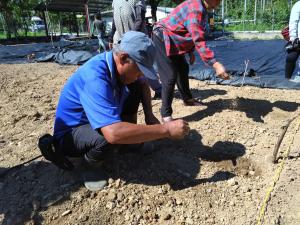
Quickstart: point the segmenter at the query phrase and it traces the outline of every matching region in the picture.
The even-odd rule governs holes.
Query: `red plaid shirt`
[[[174,55],[178,55],[188,53],[192,51],[195,47],[201,57],[203,61],[209,65],[213,65],[216,61],[214,57],[214,53],[207,47],[204,36],[206,23],[206,19],[207,11],[202,2],[202,0],[187,0],[179,5],[171,12],[169,16],[160,21],[155,26],[163,28],[163,33],[166,50],[166,54],[169,56]]]

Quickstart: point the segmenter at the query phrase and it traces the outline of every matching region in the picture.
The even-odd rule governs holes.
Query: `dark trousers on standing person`
[[[163,38],[163,32],[161,28],[156,28],[153,32],[152,38],[156,48],[157,54],[157,61],[158,72],[162,85],[162,102],[161,113],[162,117],[167,117],[171,116],[173,112],[172,107],[172,103],[174,96],[174,92],[176,82],[177,86],[183,100],[186,101],[192,98],[192,95],[190,91],[188,74],[189,72],[189,66],[186,60],[184,55],[167,56],[166,51],[165,44]]]
[[[56,140],[54,144],[55,148],[66,156],[71,157],[82,157],[84,156],[87,161],[91,163],[102,161],[109,152],[120,149],[122,145],[111,144],[107,142],[100,130],[94,130],[90,124],[86,124],[74,128],[69,132],[64,135],[61,140]],[[124,103],[124,105],[121,117],[123,121],[136,123],[136,116],[138,109],[142,96],[142,87],[141,82],[137,81],[127,86],[130,92],[129,95]]]
[[[290,79],[292,77],[294,70],[295,69],[297,60],[300,54],[300,51],[296,50],[292,50],[288,52],[287,53],[286,60],[285,73],[285,77],[286,79]]]

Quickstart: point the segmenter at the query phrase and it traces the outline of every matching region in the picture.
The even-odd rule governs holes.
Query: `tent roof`
[[[72,12],[84,12],[85,10],[84,6],[85,2],[87,2],[90,14],[91,13],[95,13],[107,10],[111,5],[112,4],[112,0],[47,0],[42,3],[38,4],[35,8],[35,10],[46,10],[51,11]],[[44,3],[46,2],[47,4]]]

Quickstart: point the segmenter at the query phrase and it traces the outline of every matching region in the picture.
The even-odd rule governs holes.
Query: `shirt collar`
[[[120,88],[120,84],[118,82],[117,78],[116,65],[114,59],[112,50],[108,52],[104,52],[105,56],[104,55],[109,71],[109,77],[111,78],[111,82],[114,87]],[[122,84],[123,88],[124,86],[127,91],[127,86]]]
[[[117,82],[116,73],[115,63],[112,51],[108,51],[110,52],[105,52],[105,58],[108,68],[109,72],[109,76],[113,85],[113,86],[117,86]]]

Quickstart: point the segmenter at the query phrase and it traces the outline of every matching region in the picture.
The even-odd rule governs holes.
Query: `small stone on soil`
[[[71,213],[72,211],[71,210],[67,210],[61,214],[61,216],[65,216]]]

